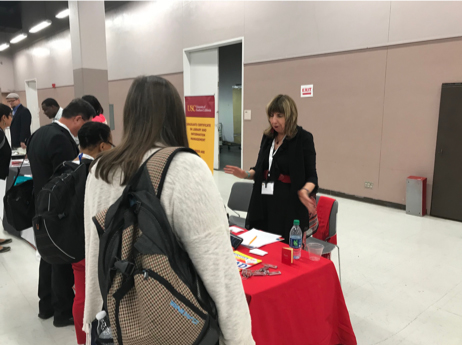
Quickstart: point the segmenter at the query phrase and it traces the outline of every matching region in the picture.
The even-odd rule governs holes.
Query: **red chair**
[[[319,224],[318,230],[313,236],[306,239],[306,244],[313,243],[318,243],[324,246],[322,255],[330,259],[330,255],[335,248],[337,248],[338,252],[339,277],[341,282],[340,250],[337,244],[337,223],[338,201],[332,198],[321,196],[317,196],[317,212]]]

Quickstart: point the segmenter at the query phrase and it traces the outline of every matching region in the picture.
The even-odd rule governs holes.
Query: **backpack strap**
[[[188,152],[197,155],[195,151],[189,148],[181,147],[169,147],[158,150],[155,154],[150,157],[146,163],[146,167],[148,171],[152,183],[157,196],[160,199],[166,175],[171,162],[176,154],[179,152]]]

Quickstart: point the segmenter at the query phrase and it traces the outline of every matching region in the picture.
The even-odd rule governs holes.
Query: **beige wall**
[[[113,136],[114,144],[119,144],[122,137],[123,131],[123,109],[128,91],[134,79],[124,79],[126,80],[112,81],[109,82],[109,103],[114,105],[114,109],[115,129],[112,134]],[[183,99],[183,73],[178,73],[174,74],[163,75],[162,77],[170,81],[177,89],[182,99]],[[109,117],[109,112],[107,112],[106,116]]]
[[[462,81],[462,67],[460,60],[462,49],[462,38],[417,44],[271,62],[246,65],[244,72],[244,109],[252,109],[252,121],[244,121],[244,169],[254,165],[258,151],[261,136],[254,133],[261,133],[266,126],[265,106],[277,93],[287,93],[295,99],[299,110],[299,124],[313,133],[317,152],[317,161],[320,187],[355,195],[404,204],[406,179],[410,174],[428,177],[427,209],[430,209],[435,148],[441,86],[445,82]],[[300,98],[300,88],[301,84],[314,84],[314,98]],[[364,181],[375,183],[372,190],[364,188]]]

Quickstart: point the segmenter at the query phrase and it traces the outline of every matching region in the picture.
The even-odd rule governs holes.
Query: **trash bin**
[[[406,191],[406,213],[411,215],[422,216],[426,215],[426,192],[427,178],[423,177],[414,176],[410,176],[407,178]]]

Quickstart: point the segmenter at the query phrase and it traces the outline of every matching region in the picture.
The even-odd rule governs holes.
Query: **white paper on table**
[[[258,249],[253,249],[249,250],[249,253],[261,256],[264,256],[268,254],[268,252]]]
[[[252,229],[244,234],[240,234],[239,237],[243,238],[243,242],[241,244],[250,248],[259,248],[265,245],[281,241],[282,239],[279,235],[270,233],[255,229]],[[249,246],[249,244],[253,239],[253,241]]]
[[[238,233],[243,231],[246,230],[236,226],[231,226],[230,225],[229,230],[234,233]]]
[[[17,168],[21,167],[21,163],[23,167],[30,166],[30,163],[28,159],[25,159],[23,164],[23,159],[13,159],[10,163],[10,167],[17,167]]]

